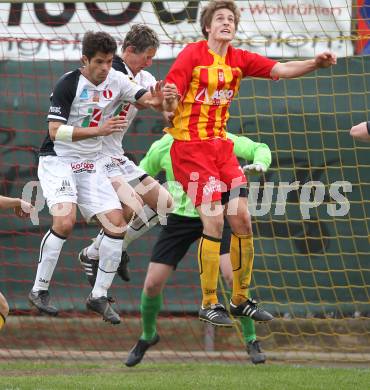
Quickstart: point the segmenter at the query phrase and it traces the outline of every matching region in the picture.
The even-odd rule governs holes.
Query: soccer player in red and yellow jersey
[[[179,55],[173,64],[165,81],[176,85],[180,95],[178,105],[175,111],[172,126],[166,129],[175,140],[171,149],[171,155],[175,179],[180,182],[197,208],[203,223],[203,235],[199,245],[198,255],[203,299],[199,315],[200,319],[218,326],[232,326],[232,322],[223,306],[218,303],[217,292],[217,284],[219,265],[220,239],[222,234],[224,213],[233,231],[230,247],[231,261],[233,269],[233,290],[230,306],[231,313],[235,316],[249,316],[257,320],[269,320],[273,318],[269,313],[260,310],[253,300],[248,299],[247,292],[251,278],[250,271],[254,255],[251,220],[248,210],[246,198],[239,196],[239,189],[246,184],[246,179],[233,152],[233,143],[226,138],[225,129],[229,114],[229,107],[233,98],[238,92],[242,78],[249,76],[275,79],[301,76],[318,68],[328,67],[336,63],[336,56],[330,52],[319,53],[314,59],[281,63],[247,51],[235,48],[231,45],[240,19],[240,12],[233,0],[213,0],[201,12],[201,28],[206,40],[189,44]]]

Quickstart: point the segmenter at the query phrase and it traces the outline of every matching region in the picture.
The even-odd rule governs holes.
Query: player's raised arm
[[[271,71],[271,78],[275,79],[284,78],[293,78],[301,76],[320,68],[327,68],[337,63],[337,55],[329,51],[327,51],[317,55],[312,59],[300,61],[290,61],[283,63],[277,62]]]

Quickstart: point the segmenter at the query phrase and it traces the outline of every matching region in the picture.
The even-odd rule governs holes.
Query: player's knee
[[[206,228],[205,227],[203,233],[208,236],[216,238],[221,238],[222,236],[222,227],[219,225],[213,225],[213,226]]]
[[[162,289],[162,283],[160,283],[160,282],[150,278],[148,278],[145,280],[144,287],[144,292],[147,296],[151,297],[155,297],[159,295],[161,293]]]
[[[238,218],[234,218],[231,223],[232,231],[237,234],[241,234],[246,235],[252,234],[252,225],[251,218],[249,212],[246,212],[239,215],[238,214]]]
[[[126,225],[122,211],[123,210],[114,210],[107,213],[98,214],[98,218],[104,230],[104,232],[110,235],[119,237],[123,236],[125,229]]]
[[[75,222],[75,218],[71,217],[67,217],[58,221],[57,223],[53,224],[53,230],[60,235],[64,237],[68,237],[71,233],[73,229]]]
[[[208,220],[203,221],[204,233],[212,237],[221,237],[223,229],[224,223],[223,215],[221,218],[212,218]]]
[[[172,196],[165,188],[161,187],[158,196],[154,209],[161,215],[165,215],[169,213],[173,210],[174,206],[174,201]]]
[[[126,223],[129,223],[134,215],[134,213],[133,209],[127,206],[125,207],[123,207],[123,216]]]

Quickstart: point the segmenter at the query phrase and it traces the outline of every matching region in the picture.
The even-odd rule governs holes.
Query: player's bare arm
[[[178,98],[179,96],[177,88],[175,84],[170,83],[166,83],[163,88],[163,94],[164,98],[163,103],[163,111],[173,113],[176,109],[178,105]]]
[[[101,126],[97,127],[85,127],[87,128],[72,126],[65,125],[60,122],[49,122],[49,131],[50,137],[53,141],[57,140],[68,141],[72,142],[82,140],[99,136],[107,136],[117,132],[119,132],[126,128],[128,124],[127,120],[121,116],[116,116],[111,118],[104,122]]]
[[[145,93],[137,102],[141,106],[148,108],[152,108],[158,111],[166,111],[171,112],[175,111],[177,105],[177,101],[178,93],[176,85],[168,83],[164,84],[163,81],[158,81],[155,85],[150,88],[150,92]]]
[[[365,142],[370,142],[370,122],[362,122],[352,127],[350,131],[350,134],[354,139]]]
[[[320,68],[327,68],[337,63],[337,55],[329,51],[326,51],[317,55],[312,59],[300,61],[290,61],[283,63],[278,62],[271,70],[271,78],[275,79],[282,78],[292,78],[301,76]]]
[[[25,201],[20,198],[14,198],[10,197],[0,196],[0,208],[3,209],[7,209],[11,208],[14,209],[14,212],[18,217],[23,218],[28,217],[32,211],[33,211],[34,207],[33,205]]]

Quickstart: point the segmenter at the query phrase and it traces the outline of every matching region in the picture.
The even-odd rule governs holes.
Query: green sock
[[[241,325],[242,331],[246,344],[252,341],[256,340],[256,336],[254,320],[248,317],[241,317],[243,318],[239,318]]]
[[[156,322],[158,314],[162,306],[162,302],[163,298],[162,293],[155,297],[151,297],[147,296],[143,291],[141,297],[141,302],[140,306],[142,326],[143,332],[140,338],[141,339],[148,341],[152,340],[156,333]]]
[[[256,334],[254,320],[253,320],[249,317],[241,317],[239,318],[241,325],[242,332],[245,340],[246,344],[252,341],[256,340]],[[229,291],[225,291],[226,295],[226,299],[227,298],[229,302],[231,297],[231,292]]]

